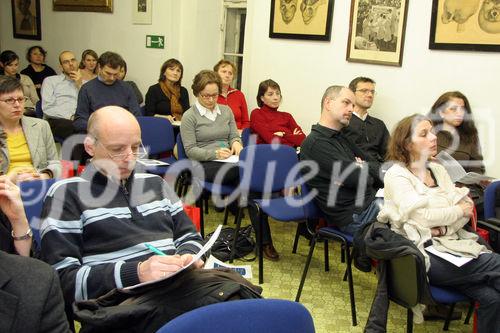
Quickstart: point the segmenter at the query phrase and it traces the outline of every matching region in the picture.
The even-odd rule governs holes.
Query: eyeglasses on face
[[[208,100],[209,99],[217,99],[218,95],[218,93],[216,94],[200,94],[200,98],[201,97]]]
[[[17,98],[10,98],[2,100],[0,100],[1,101],[5,103],[10,105],[14,105],[17,101],[20,104],[22,104],[27,101],[27,97],[19,97]]]
[[[111,159],[115,161],[122,161],[131,156],[135,159],[142,159],[148,156],[147,151],[142,142],[141,141],[140,146],[135,147],[131,147],[129,152],[123,153],[118,153],[110,152],[110,150],[100,141],[99,141],[97,137],[94,137],[95,141],[103,147],[110,159]]]
[[[375,90],[365,89],[360,89],[356,90],[356,92],[360,92],[365,95],[367,95],[368,93],[372,93],[370,94],[375,95],[376,93],[376,91]]]

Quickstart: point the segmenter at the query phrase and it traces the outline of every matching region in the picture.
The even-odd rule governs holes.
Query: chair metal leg
[[[258,246],[259,252],[258,250],[259,264],[259,284],[261,284],[264,282],[263,275],[263,242],[262,238],[263,232],[263,213],[261,209],[257,206],[258,210],[259,224],[259,234],[257,238]]]
[[[352,265],[351,267],[352,260],[349,246],[346,242],[345,246],[345,250],[347,262],[347,275],[348,279],[349,289],[351,308],[352,322],[353,326],[357,326],[356,312],[355,299],[353,282],[352,273]]]
[[[297,302],[299,302],[303,288],[307,275],[310,263],[313,255],[316,242],[318,236],[316,233],[311,241],[311,245],[309,251],[309,252],[305,265],[304,269],[299,286],[295,300]]]
[[[324,242],[324,256],[325,268],[325,272],[328,272],[329,270],[329,247],[328,249],[329,244],[327,239],[325,239]]]
[[[226,206],[224,212],[224,214],[223,225],[227,225],[228,216],[229,212],[228,206]]]
[[[237,236],[239,232],[241,225],[241,215],[243,208],[241,207],[239,207],[235,218],[236,223],[235,232],[234,232],[232,244],[231,249],[230,258],[229,262],[232,263],[234,259]]]
[[[208,195],[204,197],[203,202],[204,200],[205,214],[208,214],[209,213],[209,209],[208,205],[209,207],[208,200]]]
[[[471,302],[465,319],[464,324],[469,324],[470,320],[471,317],[474,311],[475,307],[475,301]]]
[[[343,243],[341,245],[341,262],[344,263],[345,263],[345,247]]]
[[[292,252],[293,253],[295,254],[297,250],[299,238],[300,236],[299,232],[301,223],[300,225],[300,222],[297,226],[296,232],[294,240]]]
[[[452,315],[455,307],[455,303],[454,303],[449,306],[449,310],[446,318],[445,321],[443,328],[444,331],[448,331],[451,320]]]
[[[413,313],[411,309],[409,307],[407,310],[407,333],[412,333],[413,331]]]

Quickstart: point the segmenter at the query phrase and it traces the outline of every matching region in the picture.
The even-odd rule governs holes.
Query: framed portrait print
[[[429,49],[458,50],[488,51],[500,52],[500,2],[495,0],[477,0],[459,1],[433,0],[429,44]]]
[[[357,62],[395,66],[401,66],[403,54],[405,29],[408,7],[408,0],[351,0],[350,26],[346,59],[351,62]]]
[[[134,2],[132,10],[132,24],[137,24],[152,25],[152,0],[133,0]]]
[[[271,11],[269,35],[270,38],[279,38],[330,41],[334,0],[271,0]]]
[[[41,40],[41,29],[40,6],[40,0],[11,0],[12,13],[13,33],[14,38]]]
[[[104,12],[113,13],[113,0],[53,0],[53,11],[77,11],[100,12]]]

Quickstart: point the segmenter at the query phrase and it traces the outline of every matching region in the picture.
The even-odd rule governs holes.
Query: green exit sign
[[[146,38],[146,48],[153,48],[160,49],[164,49],[165,40],[164,36],[156,35],[147,35]]]

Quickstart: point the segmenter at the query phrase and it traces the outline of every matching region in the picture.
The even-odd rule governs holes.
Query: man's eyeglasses
[[[200,94],[200,98],[201,97],[208,100],[209,99],[217,99],[219,94]]]
[[[21,97],[17,98],[9,98],[4,100],[0,100],[1,101],[6,103],[10,105],[14,105],[16,101],[17,102],[20,104],[21,104],[27,101],[27,97]]]
[[[365,89],[360,89],[356,90],[356,92],[360,92],[365,95],[367,95],[368,93],[372,93],[370,94],[375,95],[376,93],[376,91],[375,90]]]
[[[148,156],[147,151],[141,141],[140,146],[135,147],[131,147],[130,152],[124,153],[110,153],[108,148],[97,139],[99,138],[94,137],[95,141],[102,146],[110,158],[111,159],[115,161],[122,161],[129,157],[131,154],[134,159],[142,159]]]

